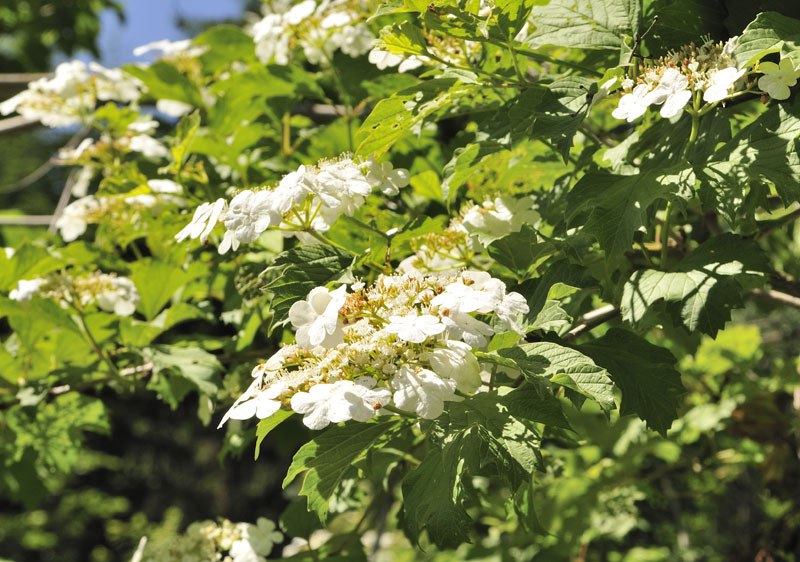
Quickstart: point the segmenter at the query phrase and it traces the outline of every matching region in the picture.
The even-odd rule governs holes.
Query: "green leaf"
[[[170,149],[174,164],[173,171],[178,172],[185,162],[190,152],[190,148],[197,133],[200,127],[201,118],[198,111],[194,111],[180,119],[176,127],[176,132],[174,141]]]
[[[767,55],[773,53],[780,53],[789,57],[793,62],[796,68],[800,67],[800,20],[788,17],[776,12],[762,12],[745,29],[739,38],[734,50],[734,57],[738,66],[742,68],[752,65]]]
[[[357,133],[361,140],[356,151],[357,155],[367,157],[373,155],[380,156],[399,140],[413,130],[418,130],[426,119],[443,110],[453,110],[458,99],[483,87],[479,84],[460,84],[451,79],[437,79],[427,81],[415,87],[399,92],[393,96],[378,102]]]
[[[144,349],[143,354],[148,357],[153,364],[153,373],[158,375],[164,371],[167,371],[182,378],[188,385],[188,389],[185,384],[171,389],[176,391],[175,396],[164,396],[174,407],[185,395],[191,389],[197,390],[198,393],[213,396],[221,386],[220,374],[223,369],[216,356],[202,349],[195,347],[190,348],[171,345],[160,345]]]
[[[733,183],[742,185],[744,176],[749,177],[751,182],[765,180],[773,184],[778,194],[787,205],[800,199],[800,101],[795,101],[792,105],[784,104],[775,104],[716,151],[701,176],[711,183],[712,190],[715,184]]]
[[[132,267],[133,271],[131,278],[139,293],[140,299],[137,308],[148,320],[152,320],[167,303],[176,291],[194,278],[191,274],[176,266],[150,258],[146,258],[136,262]]]
[[[551,426],[570,429],[570,425],[565,416],[560,402],[545,385],[534,381],[525,383],[502,397],[501,402],[508,409],[508,413],[515,417]]]
[[[713,335],[730,319],[730,310],[743,305],[742,292],[746,286],[763,278],[769,266],[756,243],[730,234],[724,234],[708,240],[677,266],[675,271],[667,272],[649,269],[636,271],[625,285],[621,305],[624,320],[634,324],[639,323],[652,306],[660,301],[676,304],[671,309],[682,324],[690,331],[698,330]]]
[[[419,28],[408,21],[404,21],[391,27],[386,28],[382,31],[379,44],[381,48],[391,53],[404,55],[427,55],[427,42],[422,32]]]
[[[487,249],[488,253],[495,261],[511,270],[520,278],[525,278],[530,271],[545,258],[555,251],[553,245],[547,242],[540,242],[534,229],[528,225],[524,225],[519,232],[513,233],[490,244]]]
[[[6,418],[10,431],[17,436],[15,446],[21,453],[26,449],[31,449],[38,456],[37,465],[48,469],[66,473],[79,461],[85,432],[107,434],[110,428],[105,408],[101,400],[72,392],[58,397],[53,402],[46,402],[33,408],[16,408]]]
[[[427,529],[430,540],[440,548],[454,547],[469,539],[468,531],[472,522],[460,502],[461,488],[460,481],[464,465],[461,461],[462,450],[469,447],[463,435],[459,434],[442,449],[435,447],[429,450],[421,464],[408,474],[403,481],[403,514],[401,523],[412,541],[419,543],[419,537],[423,529]]]
[[[309,510],[314,510],[322,521],[326,520],[331,498],[347,472],[352,468],[354,463],[364,459],[370,449],[386,442],[401,425],[401,421],[396,419],[383,419],[377,422],[361,423],[351,423],[332,427],[300,448],[294,457],[283,482],[283,487],[288,486],[301,472],[306,472],[299,494],[307,498]]]
[[[636,0],[551,0],[547,5],[534,7],[531,13],[530,20],[535,28],[528,41],[533,48],[550,45],[583,49],[618,49],[623,45],[623,35],[633,36],[638,31],[640,12],[640,2]]]
[[[572,226],[578,224],[577,217],[584,217],[583,226],[584,230],[596,238],[609,257],[620,255],[629,250],[633,242],[634,232],[648,224],[651,215],[650,208],[656,201],[671,198],[692,188],[695,182],[695,175],[690,169],[675,168],[663,170],[655,170],[633,175],[623,176],[600,172],[589,172],[578,181],[568,196],[568,223]]]
[[[292,304],[305,298],[313,288],[325,285],[338,279],[349,269],[353,262],[353,255],[323,243],[297,246],[278,255],[273,263],[263,272],[271,279],[265,287],[273,294],[272,307],[277,318],[285,318]]]
[[[443,198],[448,208],[456,198],[458,191],[470,178],[481,164],[484,157],[505,150],[504,146],[495,142],[483,142],[479,143],[471,143],[454,150],[452,158],[445,166],[443,171],[444,179],[441,186]]]
[[[652,29],[645,39],[646,44],[652,53],[663,54],[692,42],[698,43],[698,38],[709,36],[717,38],[727,38],[730,34],[725,25],[725,19],[728,14],[724,7],[719,2],[704,0],[655,0],[649,4],[644,18],[644,22],[654,22]]]
[[[554,332],[560,336],[567,332],[572,324],[572,318],[561,306],[560,300],[547,300],[542,308],[527,327],[529,331],[535,330],[550,331]]]
[[[533,382],[547,377],[551,382],[571,389],[584,396],[597,402],[603,410],[614,409],[613,383],[606,369],[594,363],[592,359],[575,349],[550,342],[524,343],[518,347],[498,351],[499,355],[514,361],[522,373]]]
[[[676,359],[668,350],[650,343],[630,331],[613,328],[602,337],[579,348],[598,363],[607,369],[616,384],[622,391],[622,400],[619,414],[624,415],[635,413],[651,427],[663,435],[670,427],[677,414],[681,396],[684,392],[679,373],[675,368]]]
[[[145,85],[150,96],[156,99],[164,99],[180,101],[198,107],[204,107],[203,99],[196,85],[185,76],[175,67],[165,61],[157,61],[148,66],[126,65],[123,68],[126,72],[142,81]]]
[[[246,33],[239,27],[231,25],[218,25],[210,28],[199,35],[193,40],[194,44],[208,47],[206,51],[201,55],[200,59],[205,67],[211,72],[217,72],[226,68],[233,62],[249,63],[256,61],[255,50],[255,45],[252,37]]]
[[[258,460],[260,453],[260,447],[263,440],[270,432],[294,414],[294,412],[290,410],[280,409],[271,416],[263,419],[259,421],[256,431],[256,441],[254,453],[254,460]]]

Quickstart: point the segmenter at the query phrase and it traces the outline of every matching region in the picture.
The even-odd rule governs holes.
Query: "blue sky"
[[[123,0],[127,21],[121,25],[112,11],[108,11],[101,16],[101,32],[98,43],[102,57],[101,63],[107,66],[116,66],[136,60],[146,60],[148,58],[134,59],[132,51],[135,47],[155,40],[168,39],[173,40],[186,38],[185,34],[174,25],[175,17],[181,15],[194,19],[222,19],[241,15],[243,0]]]

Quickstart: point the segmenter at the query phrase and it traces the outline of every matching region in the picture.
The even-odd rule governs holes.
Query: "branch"
[[[14,116],[0,120],[0,133],[3,133],[32,126],[38,124],[38,121],[30,120],[21,116]]]
[[[589,312],[580,317],[576,325],[562,338],[566,340],[573,339],[594,328],[612,319],[620,314],[620,310],[613,305],[606,305]]]
[[[752,296],[776,303],[786,305],[800,309],[800,297],[772,289],[752,289],[749,294]]]

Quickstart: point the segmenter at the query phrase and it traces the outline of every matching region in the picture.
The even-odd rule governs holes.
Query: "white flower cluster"
[[[273,547],[283,540],[283,535],[278,531],[274,522],[263,517],[258,519],[255,525],[248,523],[235,523],[224,518],[220,522],[206,521],[192,523],[183,534],[149,541],[143,538],[130,562],[265,562]]]
[[[11,300],[22,302],[37,298],[53,299],[65,305],[70,303],[83,308],[94,303],[102,310],[122,316],[129,316],[134,313],[139,299],[139,294],[133,282],[129,278],[98,272],[82,277],[72,277],[66,274],[54,274],[47,277],[19,281],[16,287],[8,294]]]
[[[41,78],[28,84],[28,88],[22,92],[0,104],[0,114],[7,115],[15,111],[27,119],[38,121],[49,127],[60,127],[86,123],[90,117],[98,101],[116,101],[128,103],[138,100],[143,86],[140,81],[128,75],[119,69],[107,69],[94,62],[86,63],[76,60],[60,64],[56,69],[52,78]]]
[[[289,64],[294,47],[301,48],[307,60],[313,64],[328,64],[337,50],[351,57],[358,57],[368,52],[375,42],[375,37],[365,23],[369,14],[366,3],[359,0],[305,0],[298,3],[287,0],[276,0],[265,5],[265,16],[253,26],[251,32],[254,38],[258,59],[265,63]]]
[[[380,163],[369,160],[361,164],[346,155],[338,159],[322,161],[315,167],[302,165],[295,171],[285,175],[275,187],[256,191],[248,189],[240,192],[228,202],[223,199],[210,203],[203,203],[196,210],[190,223],[175,236],[177,241],[199,238],[204,244],[218,222],[223,222],[226,230],[219,247],[220,254],[254,241],[270,227],[278,228],[285,236],[298,236],[310,232],[322,233],[328,231],[334,222],[343,214],[351,216],[363,205],[367,196],[377,189],[388,195],[395,194],[409,183],[408,171],[395,168],[388,162]]]
[[[627,93],[622,96],[617,107],[612,114],[615,118],[631,122],[644,115],[650,105],[661,105],[660,113],[663,118],[672,118],[680,115],[684,108],[697,94],[708,104],[720,102],[731,97],[735,93],[744,89],[746,69],[738,69],[733,58],[733,53],[737,40],[735,36],[724,43],[708,41],[698,47],[692,43],[664,57],[651,61],[647,61],[639,67],[636,79],[626,77],[622,82],[622,87]]]
[[[56,227],[64,241],[69,242],[75,240],[85,233],[89,224],[98,223],[109,217],[119,220],[132,217],[137,214],[161,205],[178,205],[183,204],[183,200],[179,195],[183,192],[181,186],[171,180],[159,179],[148,180],[147,184],[129,193],[116,196],[100,196],[88,195],[75,200],[64,208],[63,212],[56,222]]]
[[[481,368],[473,351],[484,347],[495,333],[510,331],[523,335],[520,318],[530,310],[521,294],[507,291],[504,283],[485,272],[464,271],[454,275],[422,275],[414,273],[380,276],[368,289],[361,283],[353,284],[350,294],[344,285],[332,291],[324,287],[312,289],[306,300],[295,303],[289,311],[289,319],[296,331],[296,343],[284,347],[253,371],[254,381],[225,415],[220,426],[230,419],[267,418],[283,407],[304,415],[303,423],[311,429],[321,429],[330,424],[349,420],[366,421],[377,413],[399,409],[431,420],[443,412],[445,402],[461,400],[459,394],[474,393],[481,385]]]

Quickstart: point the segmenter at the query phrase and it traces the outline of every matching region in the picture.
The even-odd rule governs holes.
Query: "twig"
[[[752,289],[749,294],[755,297],[791,306],[800,309],[800,297],[795,296],[779,291],[772,289]]]
[[[0,225],[5,226],[45,226],[50,225],[53,221],[53,215],[23,215],[15,216],[0,216]]]
[[[620,310],[613,305],[606,305],[589,312],[580,317],[577,324],[562,338],[566,340],[575,338],[615,317],[620,314]]]
[[[33,81],[37,80],[37,79],[50,77],[54,74],[45,72],[46,73],[4,73],[0,74],[0,85],[26,85]]]
[[[0,120],[0,133],[3,133],[32,126],[38,123],[37,121],[30,120],[22,116],[14,116]]]

